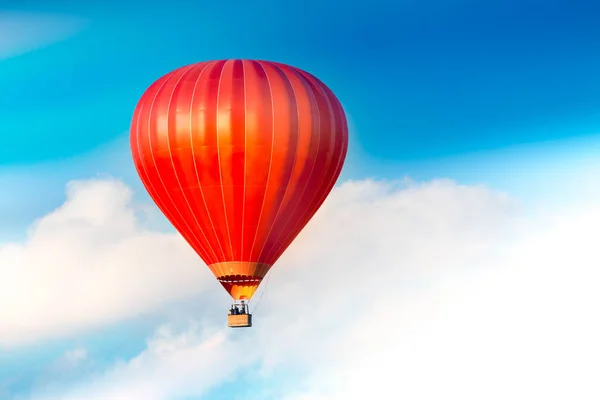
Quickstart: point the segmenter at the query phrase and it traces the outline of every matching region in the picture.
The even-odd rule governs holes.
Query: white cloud
[[[546,215],[544,219],[517,224],[520,230],[503,253],[481,258],[468,273],[451,272],[421,290],[390,292],[372,298],[372,308],[329,338],[331,346],[323,357],[330,362],[315,364],[305,386],[309,388],[291,395],[285,400],[350,399],[385,398],[431,399],[448,398],[475,399],[521,399],[542,398],[565,399],[597,399],[600,395],[597,379],[600,373],[597,361],[600,356],[600,318],[598,314],[600,296],[598,292],[600,256],[596,242],[600,234],[600,206],[564,211],[562,215]],[[455,239],[448,236],[447,243],[452,244]],[[435,243],[430,251],[438,253]]]
[[[196,325],[185,332],[176,334],[167,327],[160,328],[154,337],[148,341],[147,349],[141,354],[128,362],[121,362],[101,377],[93,377],[87,380],[85,385],[75,387],[66,394],[53,387],[53,394],[42,396],[47,399],[75,400],[84,398],[92,400],[98,399],[125,400],[135,399],[156,400],[171,398],[175,394],[179,398],[204,392],[217,382],[222,382],[231,377],[231,373],[239,368],[248,367],[258,354],[257,350],[231,342],[225,332],[212,330],[208,333]],[[240,357],[239,353],[244,353],[246,357]]]
[[[195,255],[177,235],[152,232],[140,227],[136,211],[131,204],[132,193],[124,184],[115,180],[74,181],[69,185],[66,203],[33,225],[25,244],[10,243],[0,246],[0,345],[14,345],[45,337],[63,335],[113,322],[145,312],[158,309],[168,302],[194,295],[206,285],[209,274]]]
[[[127,132],[113,141],[105,144],[89,152],[68,159],[48,161],[29,165],[0,166],[0,187],[10,187],[11,190],[0,191],[0,243],[8,241],[16,241],[22,239],[32,220],[53,210],[61,205],[65,199],[64,186],[72,180],[84,180],[92,177],[99,178],[110,176],[126,182],[134,191],[134,200],[150,201],[136,172],[131,159],[131,154],[129,146],[129,136]],[[39,193],[45,193],[41,199]],[[160,225],[163,229],[166,224]]]
[[[293,400],[396,398],[421,399],[456,398],[469,399],[598,398],[600,391],[597,385],[600,329],[597,310],[600,305],[597,240],[600,235],[600,207],[573,209],[532,219],[523,217],[519,208],[505,196],[481,187],[460,186],[445,180],[419,184],[396,184],[370,181],[348,182],[336,189],[323,208],[275,268],[251,330],[224,329],[223,303],[210,293],[201,306],[212,310],[195,319],[190,329],[177,329],[172,323],[161,327],[138,356],[62,388],[37,389],[35,399],[131,399],[166,400],[201,394],[241,372],[270,383],[273,398]],[[56,300],[55,330],[105,323],[156,307],[158,302],[201,290],[198,283],[190,284],[198,269],[193,256],[178,237],[140,230],[125,187],[115,180],[76,183],[66,204],[37,225],[27,246],[0,250],[0,254],[40,254],[28,258],[12,256],[20,271],[44,264],[39,270],[53,269],[53,280],[39,280],[36,292],[48,292],[57,287],[77,291],[86,288],[81,298],[89,312],[82,316],[65,301]],[[137,293],[117,279],[112,271],[130,271],[137,279]],[[288,372],[304,377],[278,388],[274,373]],[[147,259],[152,260],[155,280],[140,273]],[[30,288],[28,279],[12,280],[6,287]],[[10,323],[14,331],[4,339],[21,335],[23,324]],[[169,260],[180,257],[176,264],[160,257],[160,248],[169,247]],[[22,301],[21,309],[38,310],[30,301]],[[107,290],[112,290],[113,304],[102,301]],[[79,251],[61,253],[66,243]],[[212,278],[207,281],[211,288],[219,286]],[[158,277],[172,280],[162,286]],[[41,312],[38,318],[48,326]],[[86,282],[96,282],[92,290]]]
[[[0,12],[0,61],[4,59],[22,54],[64,39],[74,34],[82,28],[83,23],[79,18],[59,15],[9,12]]]

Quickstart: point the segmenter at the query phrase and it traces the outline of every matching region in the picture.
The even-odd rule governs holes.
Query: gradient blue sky
[[[7,136],[0,152],[0,164],[5,165],[61,159],[90,150],[117,137],[127,129],[135,102],[150,82],[173,68],[200,60],[236,57],[269,59],[297,65],[318,75],[339,95],[358,130],[355,139],[370,156],[390,160],[415,160],[570,137],[599,131],[600,54],[596,46],[600,40],[599,5],[588,1],[448,1],[292,2],[241,0],[209,1],[129,1],[125,2],[21,1],[3,1],[3,10],[42,12],[79,16],[85,23],[78,34],[43,49],[1,62],[1,132],[23,132]]]
[[[229,0],[219,1],[124,1],[116,4],[99,1],[18,1],[3,1],[2,10],[61,17],[54,22],[29,24],[23,35],[42,41],[54,32],[72,31],[73,35],[17,57],[4,58],[0,64],[1,109],[0,132],[4,132],[4,144],[0,149],[0,172],[8,186],[16,175],[32,180],[31,167],[63,162],[124,138],[135,103],[148,84],[171,69],[200,60],[234,57],[271,59],[296,65],[317,75],[337,93],[349,114],[353,127],[350,156],[344,177],[392,177],[407,174],[416,179],[449,176],[469,182],[499,183],[502,189],[510,189],[500,165],[475,170],[464,163],[465,155],[512,150],[515,146],[543,144],[565,149],[565,139],[588,137],[600,131],[600,77],[600,54],[597,50],[600,34],[597,21],[600,5],[587,1],[439,1],[405,2],[375,0],[371,2],[293,2]],[[48,187],[48,202],[55,208],[62,200],[63,181],[81,177],[89,171],[72,170],[56,183],[56,173],[40,182],[21,183],[14,193],[24,208],[8,214],[13,236],[27,229],[28,210],[42,213],[41,205],[28,200],[40,185]],[[119,175],[126,169],[95,166],[91,170]],[[0,205],[9,204],[0,195]]]
[[[522,196],[522,201],[559,196],[547,173],[572,181],[570,173],[593,163],[600,151],[600,2],[567,0],[476,1],[472,0],[401,1],[383,0],[337,2],[312,0],[298,2],[266,0],[124,1],[1,0],[0,4],[0,184],[0,241],[22,241],[31,223],[63,203],[65,182],[110,173],[134,188],[136,198],[146,199],[129,160],[126,139],[132,112],[141,93],[159,76],[182,65],[208,59],[239,58],[267,59],[292,64],[315,74],[336,92],[348,114],[352,129],[350,151],[343,179],[399,179],[407,175],[414,179],[452,178],[466,184],[481,183]],[[139,353],[162,317],[152,314],[111,325],[81,336],[68,335],[23,347],[0,347],[0,398],[26,398],[45,379],[56,379],[59,388],[85,376],[87,369],[68,377],[46,376],[47,367],[75,344],[94,358],[90,372]],[[234,398],[223,386],[214,386],[204,399]],[[253,391],[266,390],[266,383],[249,377]],[[290,375],[275,377],[281,383],[294,377]]]

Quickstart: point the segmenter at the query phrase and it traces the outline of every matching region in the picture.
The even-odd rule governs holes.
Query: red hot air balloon
[[[292,66],[273,62],[236,59],[204,62],[181,67],[161,77],[146,90],[136,107],[131,128],[130,143],[136,169],[147,191],[163,213],[208,266],[219,281],[235,300],[249,300],[268,271],[316,212],[332,189],[342,169],[348,146],[348,127],[343,108],[331,90],[313,75]]]

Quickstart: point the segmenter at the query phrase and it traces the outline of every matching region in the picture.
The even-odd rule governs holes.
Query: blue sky
[[[389,353],[413,362],[424,358],[450,369],[429,371],[446,391],[469,399],[479,393],[473,381],[454,387],[442,377],[477,374],[449,348],[461,348],[472,363],[483,362],[468,331],[493,336],[539,373],[523,391],[517,374],[506,377],[505,396],[518,398],[544,379],[560,375],[571,386],[589,388],[587,358],[576,359],[577,378],[565,371],[542,369],[531,349],[535,331],[546,334],[551,318],[541,311],[533,323],[521,313],[539,306],[533,299],[542,297],[547,305],[554,304],[552,287],[568,279],[573,310],[594,310],[600,299],[585,292],[598,277],[591,268],[600,261],[590,238],[598,234],[600,153],[600,5],[590,1],[415,1],[279,2],[268,0],[83,2],[4,0],[0,10],[0,288],[0,398],[13,399],[123,399],[168,400],[249,398],[299,400],[378,397],[363,387],[345,388],[339,382],[383,379],[390,362],[374,344],[398,337],[406,344],[389,345]],[[295,65],[318,76],[338,95],[350,119],[351,139],[348,160],[332,200],[289,253],[264,300],[264,325],[247,334],[222,330],[222,314],[228,299],[152,205],[136,177],[127,147],[127,132],[135,104],[146,87],[161,75],[186,63],[233,57],[274,60]],[[337,310],[345,293],[331,294],[337,286],[355,288],[376,263],[389,278],[387,292],[376,281],[364,283],[365,305],[340,328],[333,327],[317,310]],[[293,323],[278,305],[310,284],[299,266],[320,264],[325,259],[334,271],[357,271],[340,286],[334,272],[325,275]],[[396,366],[407,375],[405,398],[437,398],[434,392],[415,397],[426,371],[405,363]],[[572,311],[562,319],[591,333],[579,341],[596,352],[591,335],[598,330],[597,320],[579,321]],[[392,302],[400,304],[402,319],[393,326],[383,324],[375,311]],[[498,368],[511,365],[499,350],[486,361]],[[532,334],[508,342],[512,330],[525,326]],[[490,331],[471,325],[475,315],[489,323]],[[565,364],[573,362],[572,354],[557,348]],[[544,384],[549,394],[561,393],[562,387]],[[513,290],[516,300],[506,301],[500,293]],[[238,377],[245,385],[235,388],[227,379]],[[453,338],[432,336],[434,331],[450,332]],[[448,345],[435,354],[427,352],[441,343]],[[569,337],[565,330],[553,336],[558,341]],[[546,278],[540,277],[539,265],[547,265]],[[488,376],[479,379],[492,387],[496,382]],[[474,298],[488,309],[475,309]],[[379,387],[384,397],[385,383],[371,383]]]
[[[116,7],[99,2],[31,1],[8,2],[4,9],[69,15],[81,19],[81,30],[70,38],[2,63],[2,131],[26,130],[27,134],[9,136],[0,156],[3,165],[58,159],[88,151],[122,134],[127,128],[135,102],[148,84],[167,71],[198,60],[233,57],[275,59],[313,71],[332,87],[346,107],[359,129],[357,140],[370,155],[388,160],[429,158],[589,134],[598,131],[600,55],[595,51],[600,35],[596,17],[600,7],[592,2],[540,1],[501,2],[451,1],[403,2],[388,1],[332,3],[314,1],[295,3],[231,0],[194,2],[122,2]],[[27,118],[34,112],[38,118]]]

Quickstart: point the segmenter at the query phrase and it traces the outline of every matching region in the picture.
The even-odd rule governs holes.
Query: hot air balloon
[[[135,109],[130,134],[130,143],[134,164],[143,184],[156,205],[206,264],[234,301],[229,318],[229,326],[252,326],[251,316],[244,303],[250,300],[266,274],[323,203],[335,184],[344,163],[348,145],[348,126],[342,106],[331,90],[316,77],[300,69],[277,62],[233,59],[202,62],[182,67],[162,76],[145,91]],[[244,308],[236,314],[240,301]]]

